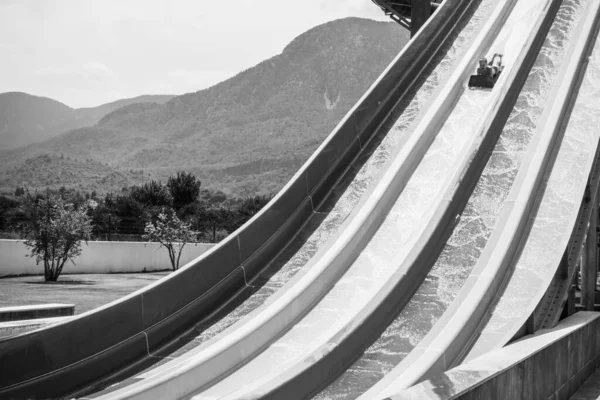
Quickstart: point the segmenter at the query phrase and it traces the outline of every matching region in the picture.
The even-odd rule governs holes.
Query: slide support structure
[[[412,0],[411,17],[411,37],[415,35],[421,28],[426,22],[431,15],[431,0]]]
[[[585,243],[584,260],[581,271],[582,280],[581,297],[581,304],[586,311],[594,311],[597,272],[598,268],[598,257],[597,253],[598,245],[598,235],[597,231],[598,223],[598,209],[597,198],[595,198],[593,205],[592,212],[588,226],[588,230]]]

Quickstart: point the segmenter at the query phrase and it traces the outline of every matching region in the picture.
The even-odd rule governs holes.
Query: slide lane
[[[536,308],[533,318],[533,324],[534,330],[553,328],[558,323],[570,293],[571,285],[579,270],[578,265],[580,258],[584,252],[584,241],[586,237],[585,233],[594,207],[598,202],[598,193],[600,185],[600,146],[598,146],[588,178],[589,198],[587,193],[581,201],[581,205],[565,252],[558,268],[560,272],[556,274],[542,299]],[[582,87],[579,92],[575,108],[570,118],[571,129],[592,130],[598,127],[596,113],[597,100],[594,96],[594,82],[594,77],[597,72],[598,43],[596,44],[592,54],[588,59],[589,63],[588,68],[583,78]],[[568,164],[573,168],[577,168],[578,164]],[[565,173],[569,172],[568,168],[564,168]],[[594,193],[597,198],[594,202]],[[567,132],[566,138],[570,137]]]
[[[534,312],[533,319],[528,321],[533,322],[534,333],[540,329],[552,329],[560,320],[569,295],[573,295],[572,306],[575,307],[574,300],[575,292],[572,288],[572,284],[580,271],[579,262],[585,254],[585,241],[587,237],[585,233],[592,216],[594,205],[598,203],[598,194],[600,186],[600,145],[596,150],[594,161],[589,174],[588,183],[590,198],[586,193],[581,202],[577,220],[573,227],[572,233],[565,252],[556,273],[545,294]],[[524,326],[518,336],[522,333],[527,333]]]
[[[210,316],[214,310],[228,303],[247,287],[247,283],[275,257],[304,224],[307,218],[314,213],[313,207],[319,207],[334,185],[398,101],[414,95],[413,85],[422,83],[421,73],[472,2],[445,0],[450,7],[440,7],[435,20],[411,41],[280,193],[254,218],[206,254],[167,277],[150,286],[103,307],[75,317],[68,322],[0,341],[0,398],[57,396],[79,389],[122,368],[154,356],[154,352],[195,324]]]
[[[590,1],[576,2],[565,0],[560,10],[533,69],[545,73],[540,82],[535,75],[530,76],[520,98],[532,98],[528,88],[543,95],[536,104],[541,107],[520,108],[525,103],[518,101],[513,114],[520,113],[528,121],[517,130],[509,122],[502,137],[515,137],[517,132],[530,139],[527,152],[512,155],[519,159],[518,175],[512,177],[512,188],[505,186],[502,203],[492,232],[471,273],[454,301],[429,333],[405,359],[372,390],[365,394],[365,398],[384,398],[429,377],[433,374],[445,371],[459,360],[464,348],[468,346],[497,291],[526,230],[532,208],[536,200],[536,193],[552,165],[551,158],[554,146],[562,133],[562,119],[568,111],[572,93],[578,89],[578,78],[583,61],[587,54],[587,45],[591,29],[597,18],[598,3]],[[500,141],[496,148],[506,149],[505,144]],[[553,54],[556,58],[548,59],[547,54]],[[555,53],[559,42],[561,51]],[[491,184],[494,180],[485,182],[483,186]],[[493,190],[495,186],[488,186],[486,190]]]
[[[132,396],[137,387],[143,386],[157,376],[161,376],[178,368],[183,363],[187,363],[213,343],[239,327],[235,326],[221,334],[225,329],[257,308],[276,290],[303,266],[317,250],[326,247],[327,240],[356,205],[360,196],[364,193],[380,172],[386,159],[393,153],[393,149],[402,147],[407,138],[407,130],[411,123],[419,118],[419,111],[427,102],[437,87],[447,79],[446,75],[455,68],[456,61],[461,59],[468,43],[467,37],[481,27],[480,21],[473,21],[465,31],[467,35],[452,39],[442,48],[433,63],[435,67],[426,80],[416,83],[414,90],[402,99],[384,123],[377,135],[384,138],[375,139],[371,149],[367,148],[363,154],[350,168],[344,179],[333,189],[332,194],[316,212],[316,216],[305,227],[296,247],[294,242],[274,261],[284,266],[269,267],[254,281],[249,283],[249,292],[255,284],[259,289],[240,305],[222,310],[209,321],[203,321],[202,325],[209,327],[204,331],[201,325],[188,334],[187,344],[168,354],[162,352],[154,355],[177,357],[175,360],[159,365],[96,394],[88,397],[117,398]],[[450,1],[449,6],[454,8],[454,12],[463,11]],[[306,268],[298,274],[298,279],[306,272]],[[306,236],[310,236],[308,242],[304,244]],[[449,15],[438,15],[447,19]],[[253,316],[249,316],[244,320],[250,320]],[[178,370],[175,375],[179,376]]]
[[[471,161],[480,148],[480,143],[488,133],[498,111],[509,88],[502,88],[503,80],[497,91],[464,91],[464,83],[477,59],[492,43],[506,19],[514,3],[496,2],[496,17],[488,21],[489,28],[484,38],[477,39],[470,57],[465,57],[465,71],[457,71],[458,79],[452,83],[462,90],[454,97],[447,113],[442,108],[440,114],[449,116],[446,121],[436,121],[442,126],[430,148],[381,226],[365,249],[321,302],[279,339],[253,360],[217,384],[192,397],[198,399],[272,398],[303,398],[331,377],[346,360],[328,359],[324,367],[324,358],[336,352],[341,358],[354,356],[350,354],[340,355],[338,349],[348,350],[341,343],[364,322],[366,315],[361,315],[362,310],[375,310],[385,297],[382,293],[398,285],[412,293],[410,286],[415,284],[414,272],[415,253],[429,251],[418,246],[429,241],[431,236],[437,237],[447,224],[441,217],[448,209],[451,219],[462,203],[456,194],[461,192]],[[516,74],[519,63],[514,63],[518,65],[506,69],[505,77],[510,78],[514,68]]]
[[[491,156],[480,177],[474,177],[477,181],[476,187],[445,246],[426,279],[408,304],[375,343],[339,378],[318,396],[319,399],[356,398],[378,382],[383,380],[360,398],[372,398],[391,378],[389,371],[396,373],[412,363],[402,362],[412,350],[420,350],[418,346],[453,301],[478,259],[496,223],[501,206],[509,191],[530,138],[515,121],[515,114],[513,110],[503,130],[504,123],[496,128],[502,130],[497,143],[493,142],[487,145]],[[537,2],[519,2],[506,25],[512,34],[507,36],[501,34],[491,49],[513,48],[513,55],[507,58],[514,64],[521,46],[526,46],[526,68],[518,74],[522,85],[552,22],[559,2]],[[531,99],[532,92],[526,90],[520,94],[518,84],[514,96],[519,95],[517,105]],[[530,15],[538,15],[538,21],[530,21]],[[522,125],[532,122],[524,120]]]
[[[519,332],[533,313],[543,297],[559,267],[563,256],[578,220],[581,202],[584,197],[587,183],[593,165],[597,165],[598,148],[600,137],[600,41],[592,36],[595,41],[590,59],[579,92],[574,100],[574,105],[565,129],[564,135],[556,152],[556,161],[543,189],[539,195],[539,207],[536,213],[532,215],[530,232],[506,278],[505,287],[498,295],[495,303],[488,312],[487,319],[464,360],[469,361],[490,350],[504,346]],[[596,191],[598,186],[596,171],[593,181]],[[598,30],[598,21],[594,29]]]

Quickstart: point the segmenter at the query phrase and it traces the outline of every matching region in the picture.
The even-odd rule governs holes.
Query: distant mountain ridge
[[[162,179],[180,168],[194,173],[203,181],[203,185],[237,195],[274,192],[280,189],[330,132],[409,40],[408,33],[394,22],[379,22],[358,18],[347,18],[317,26],[294,39],[281,53],[210,88],[174,97],[162,104],[140,102],[124,106],[105,114],[95,126],[75,129],[38,144],[8,152],[0,161],[0,188],[11,188],[22,177],[19,172],[29,160],[44,154],[62,154],[78,160],[91,160],[125,171],[145,170],[145,174]],[[8,170],[14,171],[10,178],[1,172]]]
[[[0,149],[7,150],[47,140],[66,131],[78,128],[95,125],[103,116],[121,107],[135,103],[148,102],[163,103],[174,97],[173,95],[145,95],[132,98],[124,99],[94,107],[74,109],[60,102],[44,97],[36,96],[20,92],[0,93]]]

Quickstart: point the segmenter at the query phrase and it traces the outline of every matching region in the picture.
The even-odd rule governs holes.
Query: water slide
[[[441,92],[444,101],[453,98],[448,106],[430,106],[428,110],[437,110],[437,115],[423,118],[424,124],[432,119],[437,122],[434,142],[400,194],[379,229],[345,274],[321,301],[307,315],[250,362],[217,383],[196,393],[193,399],[282,398],[293,394],[299,398],[311,395],[313,390],[335,376],[337,368],[352,359],[367,337],[377,331],[377,322],[386,318],[385,314],[402,307],[429,268],[428,262],[436,255],[438,243],[444,243],[444,227],[452,226],[447,216],[455,217],[468,197],[470,181],[477,178],[477,171],[488,152],[493,146],[522,84],[552,21],[560,2],[539,1],[535,2],[496,2],[490,5],[493,9],[479,35],[472,45],[473,55],[506,48],[515,51],[494,91],[460,91],[453,97]],[[353,374],[335,388],[330,387],[317,398],[356,398],[355,388],[373,379],[372,369],[358,368],[363,374]],[[474,60],[467,55],[463,58],[469,69],[455,71],[462,89]],[[407,324],[406,338],[419,335],[418,325]],[[426,320],[432,317],[419,304],[417,313]],[[402,152],[393,161],[403,163]],[[537,21],[531,22],[531,15],[537,15]],[[389,356],[380,346],[377,351]],[[446,84],[456,84],[451,77]],[[418,123],[414,131],[421,132]]]
[[[447,6],[439,9],[429,24],[402,51],[299,171],[274,199],[249,222],[203,256],[162,280],[117,301],[64,322],[17,336],[0,340],[0,398],[45,398],[76,392],[98,381],[155,361],[169,359],[160,353],[178,347],[179,338],[188,336],[199,327],[208,331],[216,325],[219,331],[219,315],[227,315],[259,288],[270,289],[266,283],[274,284],[275,272],[283,265],[289,267],[278,276],[285,281],[300,270],[298,277],[310,268],[302,268],[321,248],[325,242],[333,243],[337,231],[362,194],[376,178],[380,168],[389,155],[389,147],[399,145],[404,139],[401,132],[384,140],[386,130],[394,130],[389,120],[414,119],[418,111],[411,99],[429,97],[438,85],[439,71],[430,73],[435,65],[438,69],[449,68],[448,62],[439,56],[475,1],[447,0]],[[365,226],[376,225],[383,216],[375,214],[368,216]],[[343,271],[343,267],[330,269],[332,280]],[[329,283],[322,281],[321,292],[328,290]],[[298,307],[294,312],[300,315],[305,311]],[[353,242],[345,248],[352,250]],[[360,234],[355,240],[363,240]]]
[[[482,270],[479,279],[465,286],[472,289],[462,291],[464,299],[454,304],[467,311],[463,317],[474,318],[470,324],[459,320],[445,322],[446,334],[451,337],[453,323],[460,323],[461,335],[450,339],[461,343],[455,361],[437,369],[447,369],[459,363],[472,361],[483,354],[504,346],[512,340],[534,330],[553,327],[559,319],[582,252],[588,222],[597,201],[600,176],[599,115],[600,42],[597,38],[599,23],[597,1],[564,1],[553,34],[549,36],[548,50],[540,56],[541,66],[526,84],[537,94],[521,104],[531,107],[529,125],[534,131],[534,148],[529,149],[523,158],[532,172],[521,175],[521,192],[513,195],[514,204],[508,207],[513,226],[503,232],[495,246],[490,244],[489,254],[501,258],[489,264],[490,271]],[[411,374],[405,366],[405,370],[385,377],[365,398],[404,398],[401,391],[418,380],[423,371]],[[438,338],[428,343],[430,353],[436,348],[446,348]],[[488,294],[475,294],[473,288],[481,284]],[[503,255],[511,245],[517,247]],[[415,356],[412,361],[420,362]]]
[[[543,183],[545,187],[536,197],[537,209],[528,224],[528,234],[520,252],[506,273],[501,288],[494,299],[471,345],[463,358],[469,360],[489,349],[501,347],[518,334],[528,319],[533,318],[532,325],[537,329],[552,326],[557,322],[566,299],[566,291],[561,289],[562,283],[576,271],[575,266],[583,250],[582,242],[585,238],[584,232],[598,198],[600,159],[598,144],[600,138],[598,109],[599,99],[600,43],[597,38],[600,21],[598,15],[599,3],[594,1],[575,1],[582,11],[579,16],[583,36],[577,46],[587,47],[583,52],[587,70],[579,70],[580,76],[573,77],[573,82],[581,85],[577,96],[570,98],[570,116],[563,120],[561,143],[554,149],[552,156],[554,164]]]
[[[352,228],[353,222],[373,212],[367,208],[372,198],[382,199],[391,190],[393,203],[381,225],[335,285],[300,321],[290,324],[291,328],[276,340],[260,342],[264,349],[244,365],[237,360],[230,364],[210,347],[211,343],[182,362],[175,361],[147,374],[138,383],[109,394],[106,398],[182,397],[194,385],[201,388],[191,398],[279,398],[293,396],[299,398],[306,396],[337,374],[336,368],[352,359],[365,341],[365,328],[374,333],[373,321],[383,321],[408,300],[427,270],[422,264],[432,261],[436,242],[444,243],[445,232],[465,202],[490,149],[495,143],[520,87],[554,16],[558,3],[541,1],[527,4],[514,2],[483,2],[471,21],[483,23],[477,35],[465,28],[466,35],[474,37],[460,63],[423,111],[424,117],[413,122],[408,139],[390,162],[373,192],[366,195],[359,204],[356,213],[351,213],[337,243],[345,240],[343,233],[351,232],[354,238],[359,228]],[[265,329],[284,308],[308,292],[309,284],[297,281],[286,286],[261,309],[234,325],[223,341],[236,336],[225,348],[234,347],[253,334],[246,326],[254,324],[254,329]],[[518,49],[495,91],[464,91],[464,84],[478,56],[491,49],[504,47]],[[415,143],[428,135],[433,139],[415,170],[406,179],[403,171],[408,155],[415,153]],[[528,19],[529,13],[540,14],[538,21],[532,25]],[[218,366],[228,365],[229,371],[213,371]],[[324,268],[333,264],[331,258],[322,263]],[[349,398],[347,391],[339,398]],[[241,348],[247,349],[250,343],[246,342]],[[463,126],[470,126],[471,130],[466,132]]]
[[[368,224],[375,224],[372,215],[382,214],[379,210],[394,199],[397,186],[384,182],[371,191],[370,201],[364,196],[330,242],[323,246],[326,250],[315,255],[304,269],[289,282],[288,286],[269,298],[262,308],[268,312],[251,312],[229,329],[172,361],[139,375],[133,380],[108,389],[103,395],[107,398],[146,397],[177,398],[196,386],[209,382],[239,364],[239,348],[250,354],[265,343],[269,337],[265,332],[283,330],[279,326],[293,322],[289,315],[300,314],[298,304],[313,302],[315,298],[313,291],[321,286],[328,290],[334,277],[346,268],[347,261],[356,250],[357,239],[364,235],[360,231],[368,232]],[[417,94],[405,104],[399,104],[401,118],[392,116],[394,124],[385,138],[369,158],[364,168],[356,176],[345,193],[359,199],[353,186],[364,187],[366,173],[372,181],[378,178],[376,171],[385,167],[385,160],[391,158],[390,153],[395,148],[404,148],[404,158],[415,158],[426,149],[426,142],[433,139],[435,118],[423,118],[421,124],[427,135],[412,134],[413,141],[407,130],[438,85],[441,78],[453,70],[449,57],[445,57],[445,50],[436,68],[421,86]],[[442,93],[462,91],[462,82],[470,72],[472,61],[462,60],[461,73],[452,78],[452,83],[439,88]],[[387,174],[388,180],[406,176],[397,173],[398,168],[410,168],[410,163],[400,162]],[[463,37],[446,50],[464,52],[468,50],[467,43]],[[469,34],[483,25],[481,20],[464,33]],[[248,307],[241,305],[232,314],[244,314]],[[233,318],[226,317],[227,323],[211,328],[212,332],[230,323]],[[337,200],[333,208],[348,206],[345,201]],[[450,103],[445,95],[435,97],[437,101]],[[493,23],[486,30],[496,29],[499,23]],[[475,57],[479,50],[473,50],[469,58]],[[177,381],[177,388],[173,391],[173,381]],[[413,143],[412,152],[406,143]],[[480,39],[477,46],[484,45]],[[502,9],[511,5],[506,3]]]
[[[538,28],[545,40],[540,52],[525,53],[536,55],[531,75],[523,74],[527,81],[504,128],[465,211],[426,282],[383,335],[340,377],[315,398],[330,399],[352,399],[361,394],[364,399],[382,398],[460,361],[472,346],[473,357],[492,348],[489,340],[481,339],[487,332],[492,337],[500,332],[505,339],[494,344],[501,347],[515,336],[540,300],[560,264],[556,261],[540,275],[528,268],[529,277],[513,279],[514,291],[508,296],[501,290],[503,278],[523,242],[534,243],[536,253],[528,258],[546,259],[539,254],[561,258],[564,246],[553,247],[556,241],[539,252],[540,236],[563,226],[563,239],[568,239],[579,211],[578,202],[565,193],[560,193],[567,204],[575,204],[568,219],[559,217],[563,208],[556,208],[557,195],[552,196],[545,210],[543,204],[535,217],[541,224],[534,239],[528,232],[540,198],[536,195],[548,182],[548,172],[553,166],[556,148],[563,140],[563,125],[569,117],[572,100],[578,90],[585,60],[595,39],[599,4],[592,2],[540,2],[518,3],[505,26],[511,28],[506,36],[499,34],[496,40],[501,43],[525,37],[535,42],[534,35],[523,30]],[[365,254],[372,269],[351,266],[349,271],[310,313],[281,338],[249,363],[218,383],[195,394],[193,399],[276,398],[293,394],[301,398],[310,393],[310,385],[328,378],[336,363],[343,363],[352,358],[352,348],[341,341],[362,322],[374,331],[373,321],[364,322],[391,301],[387,300],[372,306],[368,317],[350,309],[358,295],[349,291],[359,288],[370,272],[390,285],[394,278],[372,268],[381,266],[382,258],[399,256],[384,253],[385,247],[402,252],[402,243],[393,241],[395,231],[387,230],[378,239],[377,232],[355,263]],[[571,166],[570,171],[579,170],[575,199],[582,199],[591,161],[596,155],[598,136],[580,129],[589,136],[575,150],[569,142],[570,159],[566,156],[558,171],[586,146],[585,156]],[[499,329],[486,331],[480,328],[497,300],[506,300],[503,317],[512,316],[512,330]],[[529,308],[515,308],[515,300],[529,291],[532,282],[538,283],[537,297],[531,295]],[[333,331],[335,322],[344,312],[348,312],[347,323]],[[403,192],[397,202],[399,214],[411,206],[410,202],[401,202]],[[305,380],[299,378],[309,366],[319,364]],[[340,353],[334,361],[326,361],[341,347],[346,354],[347,360]],[[391,209],[390,214],[396,223],[403,220]],[[429,168],[427,185],[436,184]],[[574,189],[565,184],[565,174],[560,172],[563,188]],[[538,15],[537,23],[531,24],[530,15]],[[359,340],[370,337],[365,328]],[[478,335],[480,339],[473,347],[472,340]],[[386,377],[370,388],[381,375]],[[375,242],[374,252],[366,253]],[[586,127],[592,130],[595,119]],[[443,126],[437,138],[445,134]],[[426,249],[436,252],[430,244]],[[548,219],[554,224],[549,230]],[[411,179],[420,173],[418,168]]]
[[[99,394],[100,398],[301,398],[317,394],[316,398],[374,398],[392,393],[454,363],[505,343],[517,334],[547,292],[559,264],[544,256],[546,270],[528,281],[536,286],[517,313],[511,306],[522,291],[522,274],[531,274],[530,262],[521,268],[513,258],[517,246],[525,255],[528,242],[538,252],[541,234],[546,232],[558,199],[577,206],[567,219],[554,218],[569,240],[575,219],[580,217],[579,203],[554,191],[545,215],[538,191],[552,186],[548,171],[562,159],[553,149],[567,141],[570,151],[561,165],[577,171],[578,191],[593,165],[598,136],[571,139],[560,129],[567,118],[597,24],[598,6],[591,0],[486,1],[460,2],[446,1],[423,29],[409,44],[286,187],[264,211],[205,256],[154,285],[114,303],[76,318],[74,326],[66,323],[0,341],[0,396],[35,395],[72,391],[143,359],[159,357],[164,363],[139,375],[127,384]],[[464,88],[479,55],[504,52],[506,67],[493,91],[469,91]],[[172,358],[158,356],[172,336],[194,336],[194,345]],[[89,344],[94,327],[113,339]],[[593,129],[594,120],[582,116],[577,122]],[[187,329],[200,323],[202,334],[196,336]],[[206,271],[215,271],[216,278],[205,284]],[[582,149],[586,150],[577,164],[572,159]],[[545,248],[546,254],[558,254],[557,248]],[[321,170],[320,181],[309,174]],[[256,245],[253,253],[241,244]],[[68,377],[71,387],[60,387]],[[284,201],[297,201],[296,209]],[[161,294],[165,310],[157,303]],[[315,393],[336,378],[323,392]],[[298,199],[290,194],[309,194]]]
[[[552,167],[557,147],[566,141],[561,137],[565,121],[569,116],[573,95],[579,88],[579,80],[590,46],[594,43],[598,12],[598,3],[585,1],[563,1],[544,44],[490,160],[467,207],[471,212],[462,229],[457,229],[437,264],[438,272],[427,289],[423,287],[420,303],[417,296],[413,297],[415,309],[404,309],[395,325],[396,334],[407,320],[420,326],[427,326],[428,330],[411,338],[414,344],[401,344],[405,353],[399,356],[401,362],[360,398],[386,398],[438,372],[445,371],[465,359],[465,353],[480,354],[505,345],[517,334],[533,311],[519,305],[524,294],[530,294],[534,309],[542,298],[535,291],[538,284],[543,287],[542,294],[559,266],[558,262],[537,270],[525,280],[522,276],[513,282],[514,290],[508,297],[503,290],[506,272],[514,267],[515,255],[534,244],[536,253],[528,253],[527,259],[541,261],[560,252],[559,261],[565,248],[547,235],[553,232],[548,223],[560,221],[561,227],[573,226],[590,168],[582,163],[555,165],[562,180],[564,201],[576,204],[575,215],[568,216],[566,205],[557,207],[556,193],[549,208],[544,209],[543,202],[536,214],[540,191],[548,190],[548,172]],[[519,321],[519,327],[496,326],[498,336],[491,340],[487,329],[481,329],[494,309],[493,304],[499,300],[506,304],[504,315]],[[442,294],[432,321],[425,321],[416,311],[424,302],[427,291]],[[544,251],[540,251],[541,236],[534,237],[530,234],[532,215],[542,224],[536,234],[543,234]],[[585,143],[589,148],[582,154],[594,154],[597,146],[592,135]],[[565,172],[580,169],[572,176],[577,179],[564,186]],[[485,228],[464,234],[474,220]],[[476,255],[466,262],[458,257],[466,254]],[[457,276],[448,280],[448,270]],[[574,190],[573,195],[564,192]]]

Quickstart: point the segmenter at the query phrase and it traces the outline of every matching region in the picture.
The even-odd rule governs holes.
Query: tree
[[[170,207],[172,203],[172,198],[167,188],[160,182],[153,180],[138,186],[133,186],[131,192],[131,197],[136,201],[147,207]]]
[[[13,222],[15,216],[19,209],[20,205],[19,201],[15,198],[7,197],[9,196],[0,195],[0,230],[6,230]]]
[[[213,204],[217,204],[224,203],[227,199],[227,195],[223,192],[220,190],[217,191],[210,194],[209,202]]]
[[[130,234],[138,234],[140,235],[144,233],[145,210],[143,205],[128,195],[118,195],[114,197],[111,195],[106,195],[104,204],[109,212],[117,217],[107,221],[112,226],[119,226],[119,233]]]
[[[153,242],[158,242],[167,249],[171,263],[173,271],[177,270],[179,266],[180,257],[184,247],[187,243],[195,242],[196,233],[190,229],[190,225],[183,222],[179,219],[173,210],[166,211],[163,209],[157,217],[156,221],[147,223],[145,231],[144,239]]]
[[[30,252],[29,256],[35,259],[38,266],[42,261],[44,265],[44,276],[46,281],[57,281],[67,261],[74,263],[73,259],[81,254],[81,241],[90,239],[92,229],[90,221],[85,209],[75,210],[72,204],[66,204],[60,197],[52,197],[48,192],[45,198],[28,194],[25,200],[25,209],[29,217],[30,225],[25,243]]]
[[[216,205],[213,204],[203,210],[201,217],[208,226],[208,228],[212,230],[212,243],[217,243],[217,232],[218,228],[223,229],[228,222],[232,220],[234,213],[229,209],[220,204]]]
[[[173,205],[176,210],[180,210],[183,207],[195,202],[199,195],[200,191],[201,181],[196,178],[193,174],[180,171],[174,176],[169,177],[167,184],[168,188],[173,200]]]
[[[96,238],[101,237],[105,238],[105,240],[111,240],[111,234],[116,232],[116,228],[120,225],[120,218],[116,216],[115,210],[116,206],[114,201],[115,197],[111,194],[106,194],[104,199],[91,200],[88,202],[87,213],[91,220],[93,228],[93,234]],[[90,206],[92,202],[96,202],[97,206],[96,207]]]
[[[246,218],[246,220],[251,218],[253,216],[259,211],[271,200],[273,196],[265,195],[258,195],[254,196],[250,196],[245,198],[241,204],[238,209],[238,213]]]

